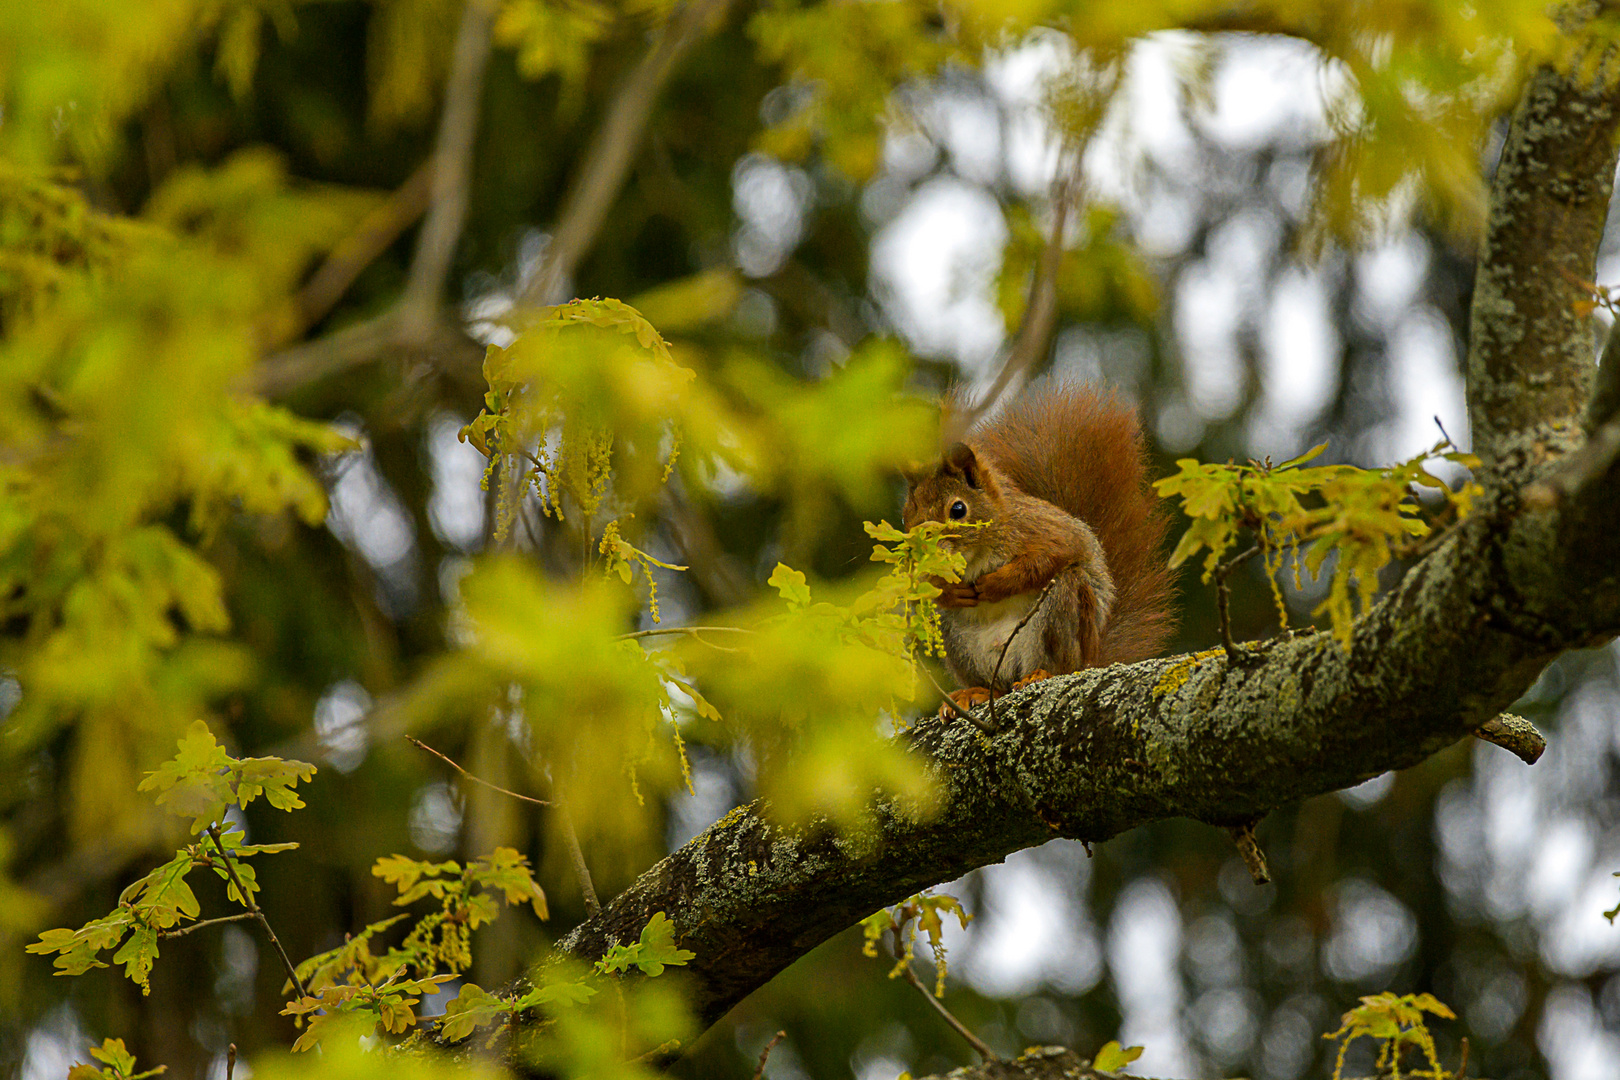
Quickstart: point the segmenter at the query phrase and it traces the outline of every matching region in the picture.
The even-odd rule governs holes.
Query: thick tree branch
[[[947,795],[940,817],[917,823],[892,804],[878,803],[874,834],[846,840],[829,831],[800,833],[771,824],[757,806],[728,817],[660,863],[560,943],[566,950],[596,958],[612,943],[632,941],[655,910],[671,914],[684,947],[692,949],[696,1009],[710,1023],[804,952],[877,908],[1056,836],[1096,842],[1149,822],[1182,815],[1227,828],[1251,822],[1269,810],[1417,763],[1497,717],[1561,650],[1600,642],[1620,630],[1620,545],[1595,540],[1620,530],[1620,492],[1610,490],[1567,502],[1557,512],[1497,508],[1467,521],[1357,625],[1349,653],[1326,634],[1275,643],[1256,667],[1233,667],[1221,652],[1090,670],[1037,683],[997,702],[1003,728],[991,738],[959,720],[926,717],[914,727],[914,747],[933,762]]]
[[[1620,127],[1620,89],[1603,72],[1595,82],[1545,66],[1534,73],[1514,115],[1497,169],[1473,297],[1467,379],[1472,446],[1500,483],[1518,486],[1537,465],[1577,444],[1594,370],[1590,318],[1581,312],[1582,282],[1592,280],[1597,247],[1606,220],[1617,156],[1616,132]]]
[[[1114,1080],[1115,1074],[1100,1073],[1090,1068],[1090,1063],[1070,1050],[1058,1047],[1031,1047],[1014,1061],[990,1060],[975,1066],[957,1069],[947,1074],[920,1078],[920,1080]],[[1150,1080],[1131,1073],[1132,1080]]]
[[[992,738],[959,720],[925,717],[912,729],[913,746],[933,764],[946,796],[939,817],[919,823],[892,803],[878,802],[871,834],[845,840],[830,830],[799,832],[772,824],[757,805],[729,816],[660,863],[560,943],[565,950],[597,958],[613,943],[632,941],[654,911],[669,912],[693,960],[695,1007],[709,1023],[802,954],[879,907],[1055,836],[1098,842],[1145,823],[1179,815],[1230,828],[1249,824],[1272,809],[1417,763],[1496,719],[1563,650],[1601,643],[1620,629],[1620,483],[1610,471],[1589,475],[1560,500],[1523,500],[1517,493],[1541,464],[1577,441],[1592,365],[1590,334],[1568,279],[1588,280],[1609,194],[1620,115],[1613,95],[1544,70],[1532,78],[1498,170],[1474,308],[1469,393],[1475,436],[1497,496],[1455,530],[1356,625],[1348,652],[1326,634],[1274,642],[1255,666],[1234,666],[1222,651],[1076,673],[1035,684],[998,702],[1002,726]]]

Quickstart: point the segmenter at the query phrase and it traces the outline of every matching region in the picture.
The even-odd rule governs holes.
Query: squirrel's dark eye
[[[950,508],[949,513],[950,518],[954,520],[960,520],[966,517],[967,511],[967,507],[963,501],[958,500],[953,503]]]

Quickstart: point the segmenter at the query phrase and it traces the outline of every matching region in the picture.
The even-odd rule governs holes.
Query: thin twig
[[[210,824],[207,829],[224,863],[225,869],[243,904],[258,920],[281,959],[289,979],[301,999],[307,996],[303,985],[296,972],[295,968],[265,916],[254,900],[251,893],[243,886],[232,859],[223,844],[218,825]]]
[[[769,1055],[776,1045],[786,1037],[786,1030],[778,1030],[760,1053],[758,1066],[752,1080],[761,1080],[764,1074]]]
[[[1214,574],[1217,593],[1217,605],[1222,643],[1230,663],[1235,664],[1247,663],[1248,659],[1237,648],[1231,636],[1229,612],[1229,588],[1227,583],[1230,575],[1237,567],[1245,563],[1261,550],[1257,543],[1219,566]]]
[[[1041,607],[1047,596],[1062,574],[1068,570],[1070,566],[1065,566],[1056,573],[1042,589],[1035,602],[1016,625],[1003,644],[991,676],[989,690],[990,696],[989,703],[991,720],[999,729],[999,722],[995,708],[997,693],[995,685],[1005,657],[1013,641]]]
[[[994,735],[999,730],[992,721],[975,717],[970,711],[961,707],[942,686],[925,664],[919,662],[917,666],[929,681],[942,696],[944,704],[957,716],[968,721],[986,735]]]
[[[553,789],[559,821],[570,860],[581,889],[588,917],[594,918],[601,911],[601,905],[562,791],[562,785],[554,779]]]
[[[645,638],[654,636],[684,634],[717,651],[735,653],[743,650],[718,645],[704,639],[701,634],[711,632],[728,632],[748,634],[754,632],[745,628],[704,626],[684,626],[682,627],[662,627],[626,633],[618,636],[616,640],[628,640]]]
[[[1464,1080],[1469,1059],[1470,1045],[1467,1037],[1463,1036],[1460,1040],[1460,1060],[1459,1065],[1453,1076],[1453,1080]]]
[[[617,636],[617,640],[627,640],[667,634],[692,634],[704,632],[717,632],[752,633],[748,628],[717,626],[682,626],[680,627],[661,627],[625,633]]]
[[[902,977],[919,992],[948,1024],[970,1044],[985,1062],[1000,1060],[993,1050],[951,1013],[915,975],[905,957],[899,928],[892,930],[894,955],[899,963]]]
[[[440,297],[465,220],[472,154],[495,10],[493,0],[467,0],[456,39],[434,153],[431,180],[432,202],[420,234],[401,305],[407,332],[424,334],[436,316]]]
[[[232,1080],[237,1056],[237,1048],[235,1042],[228,1044],[227,1048],[226,1073],[226,1080]]]
[[[411,736],[405,735],[405,739],[417,747],[437,757],[449,765],[466,778],[489,789],[519,800],[542,806],[553,806],[551,802],[521,794],[499,786],[474,775],[446,755]]]
[[[254,913],[250,911],[231,915],[203,920],[180,929],[170,930],[159,930],[157,936],[162,939],[181,937],[203,928],[219,924],[254,919]]]
[[[586,152],[582,166],[563,203],[542,267],[525,286],[519,306],[537,306],[557,302],[561,289],[591,247],[622,187],[642,140],[655,102],[687,51],[719,24],[732,0],[692,0],[669,16],[650,48],[620,86]]]

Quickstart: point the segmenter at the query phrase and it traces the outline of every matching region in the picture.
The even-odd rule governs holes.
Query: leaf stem
[[[1230,663],[1236,665],[1248,663],[1248,659],[1238,649],[1231,636],[1229,609],[1229,595],[1228,578],[1234,570],[1261,551],[1260,544],[1255,544],[1219,566],[1215,573],[1217,596],[1217,605],[1222,643]]]
[[[203,920],[180,929],[170,930],[161,930],[157,933],[159,938],[165,939],[183,936],[206,927],[224,923],[247,920],[255,918],[254,912],[249,911],[236,914]]]
[[[301,999],[308,996],[291,961],[265,916],[254,900],[251,893],[243,886],[232,859],[223,844],[218,825],[212,824],[206,827],[223,861],[227,873],[245,907],[258,920],[281,959],[289,979]]]
[[[905,957],[900,938],[900,929],[892,930],[894,955],[900,963],[900,971],[904,979],[918,991],[947,1023],[971,1045],[984,1061],[989,1062],[1000,1060],[993,1050],[970,1030],[943,1005],[915,975]]]
[[[407,735],[403,737],[413,745],[437,757],[449,765],[466,778],[489,789],[519,800],[542,806],[553,806],[551,802],[518,793],[494,784],[471,773],[446,755],[411,736]]]
[[[1042,589],[1035,602],[1016,625],[1003,644],[991,676],[989,689],[990,695],[989,704],[992,723],[999,729],[999,720],[996,715],[995,705],[997,693],[995,687],[1003,662],[1012,642],[1039,610],[1060,576],[1070,568],[1066,566],[1053,575]]]
[[[753,1076],[753,1080],[762,1080],[769,1055],[776,1045],[786,1037],[786,1030],[779,1030],[764,1047],[760,1054],[758,1067]]]

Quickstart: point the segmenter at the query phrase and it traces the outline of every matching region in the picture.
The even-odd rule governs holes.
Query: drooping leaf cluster
[[[1269,461],[1238,465],[1179,460],[1178,471],[1153,485],[1164,497],[1179,496],[1191,523],[1169,560],[1175,567],[1205,549],[1203,580],[1208,583],[1243,532],[1251,533],[1266,563],[1282,624],[1287,626],[1287,612],[1276,577],[1287,554],[1292,554],[1297,585],[1302,568],[1316,578],[1331,557],[1333,562],[1328,593],[1312,614],[1329,616],[1335,637],[1348,649],[1356,609],[1365,610],[1378,590],[1378,572],[1395,558],[1410,555],[1441,525],[1464,518],[1480,488],[1470,479],[1454,489],[1427,469],[1426,462],[1438,458],[1469,468],[1478,468],[1478,459],[1443,440],[1410,460],[1377,471],[1342,465],[1305,467],[1326,449],[1326,443],[1274,467]],[[1440,512],[1432,515],[1414,495],[1414,484],[1442,496]]]
[[[972,919],[958,899],[947,894],[919,893],[891,908],[882,909],[862,921],[864,955],[876,958],[887,934],[897,962],[888,974],[891,979],[900,976],[915,958],[915,949],[919,933],[926,936],[933,956],[936,970],[935,997],[943,997],[947,973],[947,957],[943,938],[945,917],[953,914],[964,931]]]
[[[755,358],[734,355],[700,379],[635,307],[610,299],[577,301],[511,324],[512,341],[487,353],[485,410],[462,434],[490,459],[491,477],[518,477],[499,491],[498,528],[512,530],[527,504],[578,529],[581,549],[603,558],[575,585],[548,580],[514,561],[485,560],[460,584],[466,648],[438,663],[418,684],[408,711],[420,723],[479,702],[485,710],[515,710],[527,723],[529,760],[543,780],[564,783],[587,835],[636,836],[637,807],[615,800],[627,785],[663,791],[687,772],[680,729],[692,721],[720,721],[758,757],[762,792],[781,816],[798,822],[822,813],[852,825],[873,789],[888,789],[925,804],[928,787],[917,764],[883,738],[874,716],[898,717],[915,692],[909,661],[918,641],[927,646],[934,589],[925,578],[954,571],[935,538],[905,552],[882,548],[873,556],[896,564],[894,570],[837,603],[810,604],[805,576],[780,566],[770,582],[782,590],[789,609],[759,607],[716,621],[735,632],[720,645],[711,634],[691,633],[674,649],[646,649],[634,636],[633,572],[681,571],[626,537],[635,515],[678,471],[688,491],[711,489],[719,479],[783,493],[800,514],[842,503],[873,506],[899,467],[926,455],[930,409],[902,391],[907,361],[897,349],[882,344],[860,350],[818,385],[799,384]],[[883,538],[904,545],[902,533],[885,526]],[[650,588],[648,617],[656,621],[656,592]]]
[[[1340,1080],[1347,1051],[1354,1040],[1367,1036],[1378,1041],[1379,1051],[1374,1066],[1378,1076],[1402,1077],[1402,1053],[1408,1049],[1420,1050],[1427,1071],[1407,1070],[1406,1075],[1421,1075],[1443,1080],[1455,1075],[1441,1068],[1433,1037],[1422,1017],[1426,1013],[1448,1020],[1456,1020],[1454,1011],[1429,993],[1397,995],[1387,991],[1379,994],[1361,997],[1361,1004],[1343,1014],[1340,1028],[1324,1035],[1325,1040],[1341,1039],[1334,1067],[1333,1080]]]

